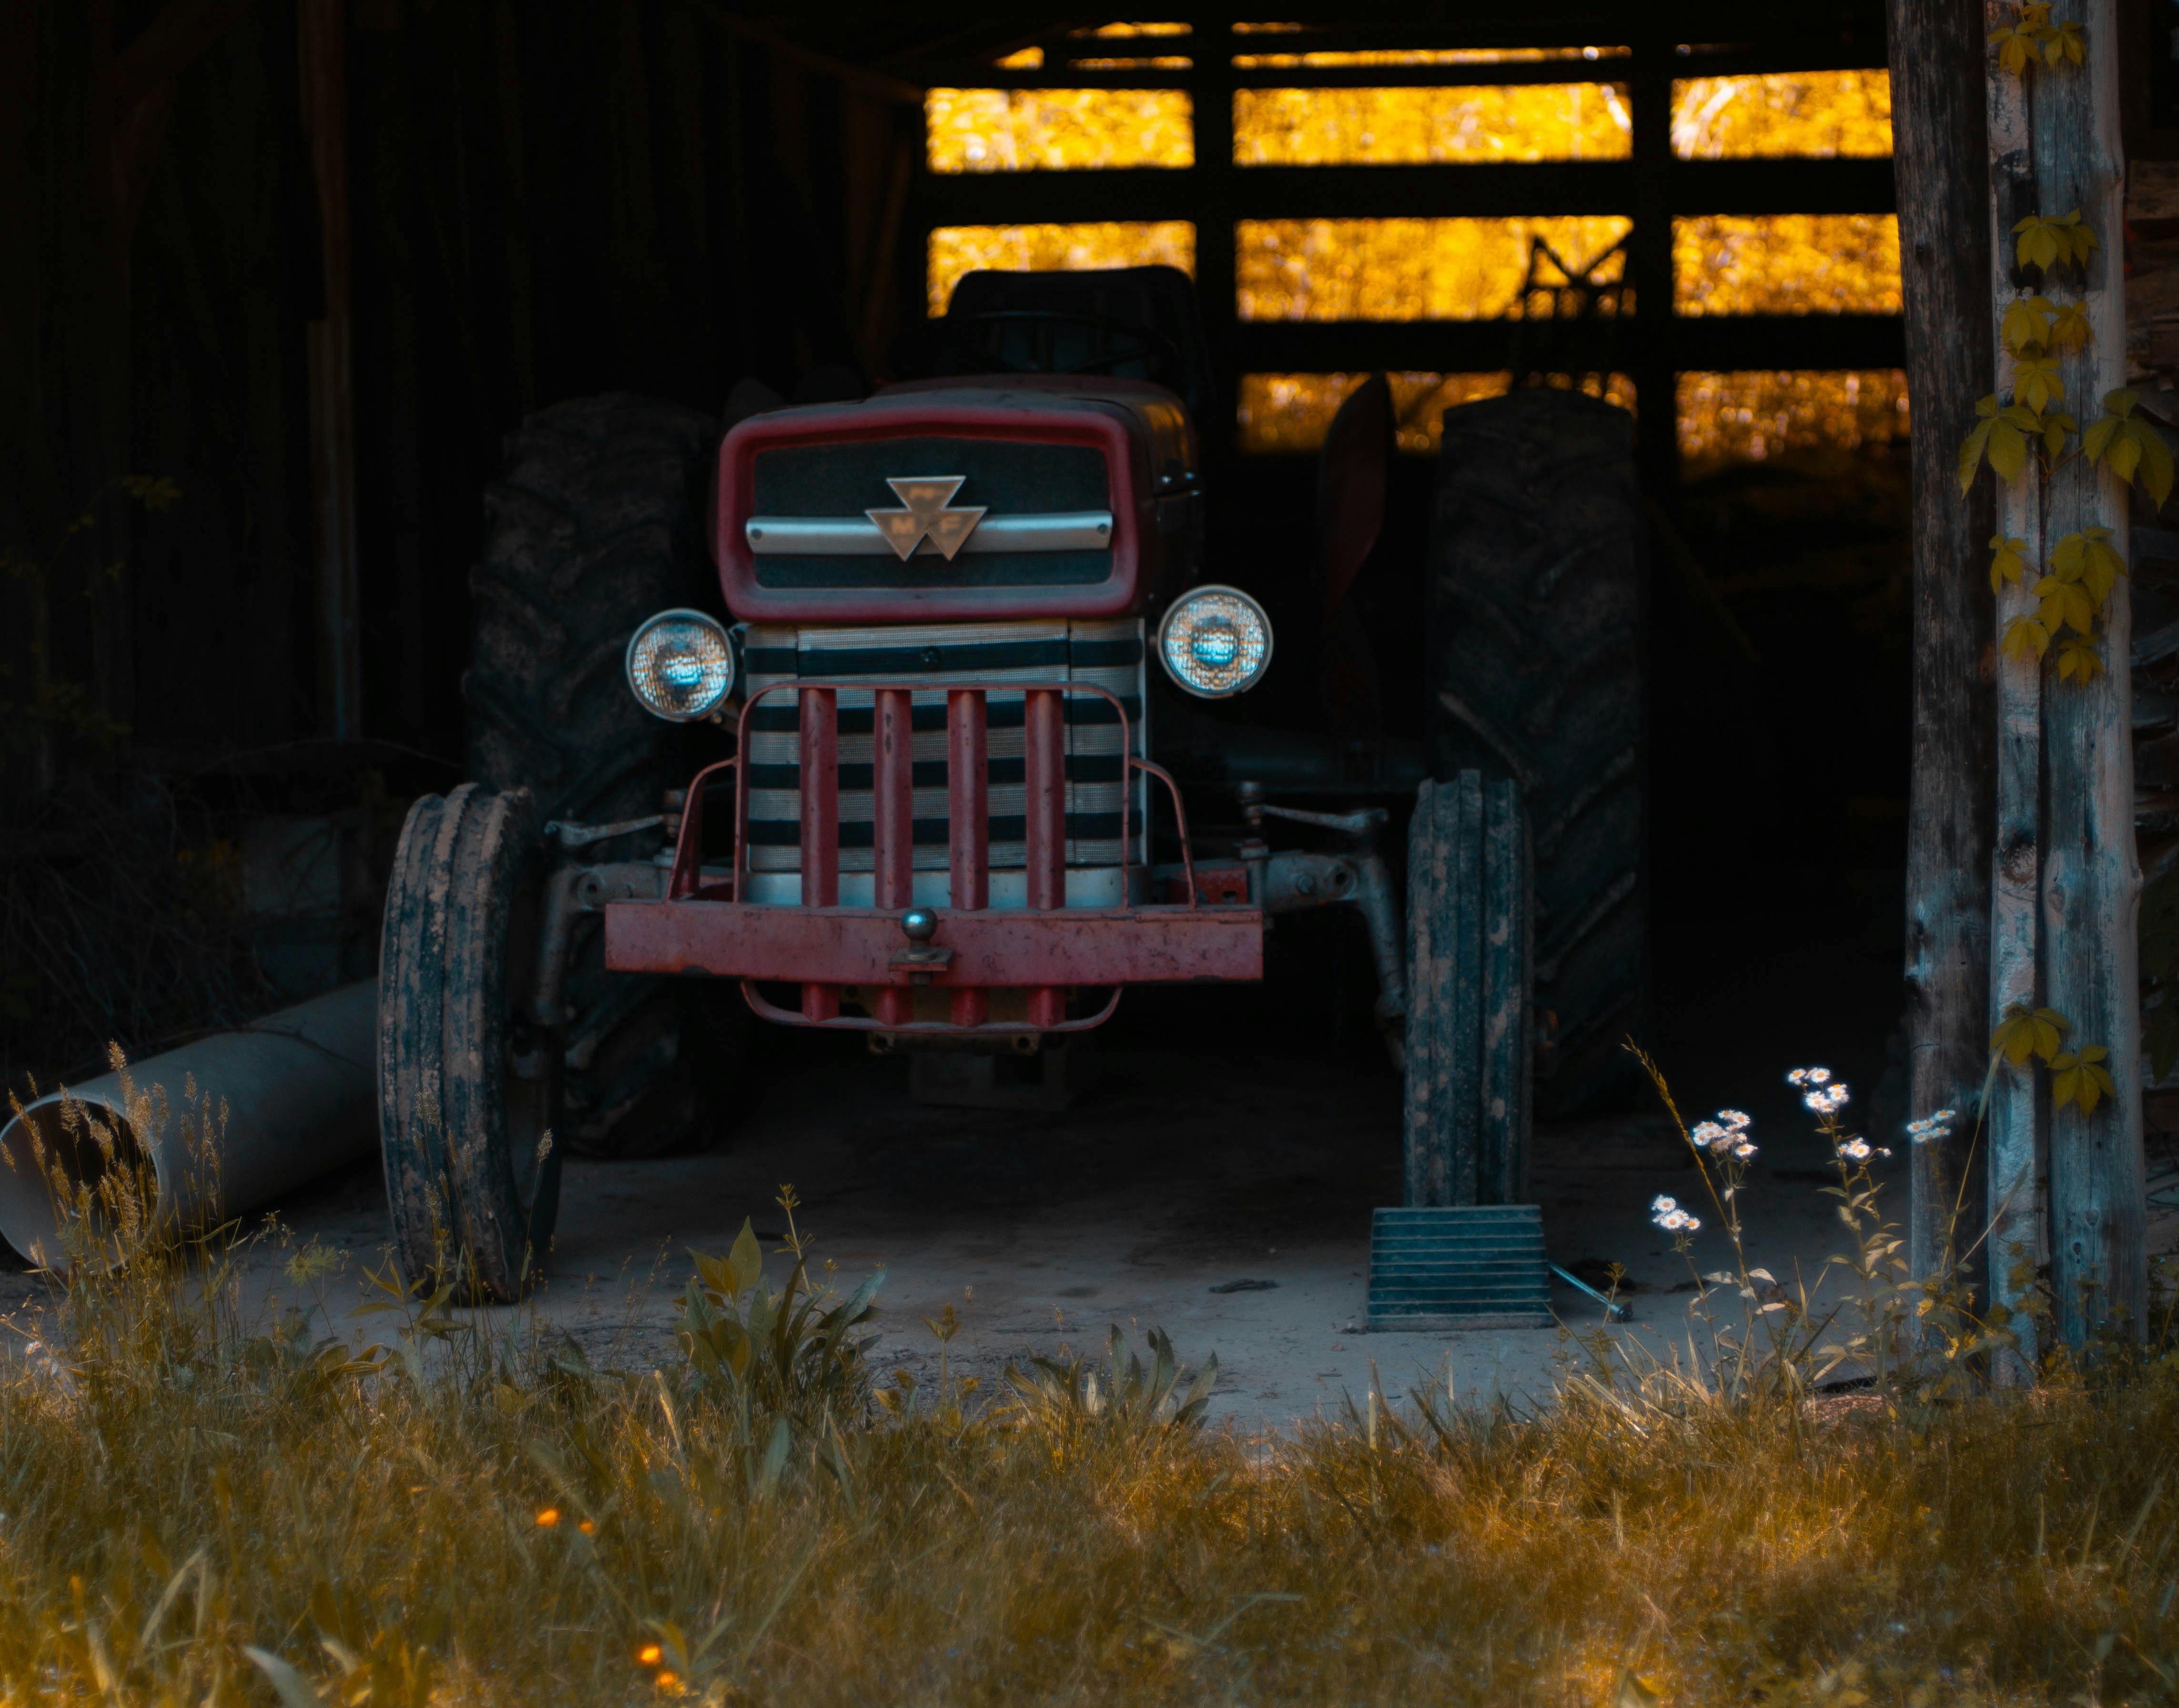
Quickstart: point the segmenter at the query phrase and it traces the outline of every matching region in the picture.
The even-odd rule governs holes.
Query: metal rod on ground
[[[95,1184],[108,1165],[84,1118],[111,1133],[118,1156],[149,1162],[156,1197],[148,1218],[156,1227],[187,1230],[217,1225],[370,1154],[376,1140],[375,1064],[377,983],[374,978],[265,1017],[240,1030],[221,1033],[35,1101],[0,1129],[0,1238],[30,1262],[66,1261],[50,1173],[58,1170],[67,1189]]]
[[[1622,1321],[1628,1320],[1630,1314],[1629,1307],[1622,1302],[1615,1299],[1583,1281],[1556,1263],[1550,1263],[1548,1266],[1551,1273],[1560,1280],[1605,1307],[1606,1321]]]

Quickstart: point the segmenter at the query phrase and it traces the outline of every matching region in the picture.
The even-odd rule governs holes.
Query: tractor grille
[[[946,687],[963,684],[1090,684],[1111,691],[1124,706],[1133,753],[1144,755],[1144,643],[1139,618],[826,629],[751,626],[745,633],[744,659],[749,693],[793,678],[913,684],[914,870],[943,873],[949,865]],[[1118,714],[1101,695],[1081,695],[1066,700],[1066,864],[1072,868],[1117,868],[1121,859],[1122,808],[1128,795]],[[795,695],[781,692],[751,709],[748,754],[747,867],[754,877],[800,870],[799,711]],[[988,867],[996,873],[1025,867],[1024,699],[999,688],[987,696]],[[872,693],[844,687],[838,695],[839,869],[843,875],[874,871]],[[1145,799],[1139,782],[1128,833],[1141,859]]]
[[[1007,550],[999,525],[949,560],[930,548],[903,563],[876,538],[860,552],[793,551],[786,553],[760,535],[750,540],[756,584],[769,590],[963,589],[983,587],[1096,585],[1112,574],[1111,487],[1103,452],[1083,446],[934,436],[771,448],[756,454],[751,503],[751,526],[773,521],[846,524],[865,528],[865,508],[897,503],[886,481],[890,475],[960,475],[959,505],[984,507],[993,524],[1026,519],[1101,517],[1107,525],[1101,543],[1041,544]]]

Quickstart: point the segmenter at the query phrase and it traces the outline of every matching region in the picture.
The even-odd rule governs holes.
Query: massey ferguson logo
[[[951,561],[986,513],[986,506],[948,508],[966,479],[958,475],[924,477],[888,477],[886,483],[905,508],[867,509],[864,513],[879,530],[899,560],[908,560],[927,535],[942,557]]]

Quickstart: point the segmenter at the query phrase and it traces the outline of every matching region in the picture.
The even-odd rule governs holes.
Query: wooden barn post
[[[1990,975],[1986,1024],[1994,1027],[2014,1008],[2034,1008],[2039,1001],[2043,668],[2037,659],[2003,653],[1996,641],[2007,622],[2036,612],[2030,577],[2003,587],[1987,640],[1997,684],[1995,834],[1990,867]],[[1992,1076],[1984,1123],[1989,1237],[1986,1263],[1990,1299],[2012,1315],[2021,1338],[2018,1358],[2000,1356],[1994,1374],[2001,1383],[2025,1381],[2039,1357],[2033,1324],[2022,1314],[2043,1260],[2045,1109],[2033,1061],[2022,1067],[2000,1062]],[[1992,68],[1986,73],[1990,233],[1993,305],[2001,305],[2017,294],[2011,225],[2034,195],[2026,85]],[[2039,543],[2043,492],[2034,475],[1997,486],[1995,535]],[[2000,385],[2010,385],[2009,365],[1993,317],[1982,323]],[[2001,8],[1988,6],[1993,29]],[[1967,1117],[1973,1104],[1952,1106]]]
[[[1988,878],[1994,797],[1991,686],[1988,669],[1991,602],[1984,571],[1990,506],[1979,488],[1972,504],[1961,502],[1950,423],[1973,418],[1975,403],[1993,388],[1988,344],[1973,331],[1990,323],[1989,216],[1984,150],[1984,30],[1981,0],[1889,0],[1887,18],[1912,438],[1913,750],[1907,859],[1907,1019],[1911,1115],[1973,1107],[1986,1063],[1990,947]],[[1909,1251],[1912,1274],[1930,1276],[1946,1264],[1972,1123],[1959,1122],[1948,1140],[1911,1147]]]
[[[2053,1112],[2049,1141],[2050,1274],[2058,1328],[2076,1345],[2094,1328],[2122,1315],[2137,1335],[2144,1326],[2147,1288],[2137,927],[2141,881],[2134,839],[2129,585],[2121,578],[2107,601],[2103,673],[2086,686],[2057,684],[2045,696],[2045,805],[2043,885],[2047,1003],[2072,1021],[2067,1048],[2105,1047],[2116,1095],[2085,1115],[2076,1104]],[[2126,385],[2122,222],[2124,165],[2120,129],[2118,0],[2061,0],[2052,21],[2079,20],[2085,40],[2085,63],[2039,75],[2030,91],[2030,128],[2037,211],[2048,218],[2076,211],[2099,242],[2071,283],[2081,291],[2093,336],[2061,363],[2067,409],[2084,426],[2101,415],[2104,397]],[[2043,563],[2063,537],[2104,527],[2121,558],[2127,557],[2128,495],[2105,464],[2078,457],[2061,462],[2047,479]]]
[[[2053,1075],[2070,1061],[1997,1068],[1990,1106],[1991,1281],[1996,1302],[2017,1308],[2033,1287],[2037,1260],[2046,1255],[2057,1332],[2072,1345],[2114,1321],[2140,1332],[2146,1304],[2137,919],[2140,880],[2133,835],[2129,596],[2123,577],[2110,591],[2096,642],[2104,668],[2091,683],[2062,680],[2030,658],[2001,657],[1997,837],[1993,884],[1992,1022],[2018,1008],[2048,1008],[2066,1022],[2060,1049],[2086,1061],[2099,1049],[2116,1091],[2085,1112],[2077,1101],[2054,1107]],[[1994,335],[2001,398],[2011,403],[2017,362],[2006,349],[2001,318],[2009,304],[2034,295],[2082,308],[2090,336],[2076,349],[2058,348],[2063,410],[2085,428],[2125,381],[2118,0],[2059,0],[2051,25],[2078,28],[2083,63],[2033,61],[2024,80],[1992,61],[1990,69]],[[2037,611],[2034,585],[2065,541],[2102,528],[2121,559],[2127,556],[2127,493],[2105,464],[2076,453],[2001,487],[1997,535],[2022,540],[2033,568],[2000,600],[1999,624]],[[2095,239],[2087,257],[2040,268],[2021,265],[2015,227],[2028,217],[2077,221]],[[2018,6],[1991,0],[1987,24],[1993,31],[2019,21]],[[2038,1349],[2029,1341],[1999,1377],[2023,1378]]]

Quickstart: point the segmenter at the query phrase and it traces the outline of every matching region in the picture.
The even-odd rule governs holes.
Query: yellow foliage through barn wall
[[[1237,311],[1244,321],[1474,321],[1516,313],[1532,240],[1540,238],[1572,266],[1584,266],[1630,229],[1624,217],[1544,217],[1254,220],[1237,226]],[[1626,158],[1631,134],[1624,90],[1606,82],[1467,86],[1240,90],[1234,93],[1233,158],[1242,166],[1381,165]],[[1684,316],[1900,311],[1897,222],[1890,215],[1688,215],[1673,222],[1675,309]],[[1185,90],[930,90],[926,102],[930,168],[941,173],[1194,165],[1193,109]],[[1673,83],[1672,146],[1681,158],[1882,157],[1891,151],[1890,81],[1880,69],[1682,79]],[[1887,443],[1904,431],[1904,385],[1895,372],[1683,375],[1677,403],[1682,450],[1696,464],[1814,446]],[[1194,271],[1194,227],[1183,221],[941,228],[929,239],[929,311],[941,314],[959,276],[975,268],[1087,268],[1161,262]],[[1244,376],[1239,421],[1243,445],[1263,451],[1311,448],[1355,375]],[[1235,57],[1241,66],[1431,65],[1617,58],[1623,47],[1264,52]],[[1503,376],[1413,373],[1393,377],[1402,409],[1425,398],[1430,422],[1402,431],[1403,448],[1427,449],[1444,403],[1503,389]],[[1185,36],[1182,25],[1122,25],[1076,34],[1111,38]],[[1040,48],[1008,56],[1018,67],[1042,63]]]
[[[1614,215],[1541,217],[1242,221],[1238,230],[1238,314],[1245,321],[1344,321],[1472,320],[1501,316],[1516,305],[1526,275],[1532,241],[1541,238],[1570,267],[1583,267],[1629,231],[1631,222]],[[1605,263],[1605,275],[1616,280],[1623,267],[1623,255]]]
[[[925,93],[926,157],[930,171],[941,173],[1140,168],[1185,168],[1194,163],[1191,96],[1179,90],[1103,89],[996,90],[934,88]]]
[[[1626,57],[1630,50],[1623,47],[1412,49],[1298,52],[1235,55],[1232,63],[1239,69],[1261,69],[1474,65],[1573,60],[1590,60]]]
[[[1898,314],[1902,307],[1897,217],[1870,214],[1825,215],[1789,214],[1761,216],[1710,215],[1675,219],[1673,238],[1676,308],[1681,315],[1802,314],[1814,312]]]
[[[1193,274],[1196,231],[1188,221],[1161,222],[1112,222],[1000,227],[953,227],[934,228],[930,236],[927,264],[929,314],[942,316],[956,284],[963,275],[974,270],[1070,271],[1164,264]]]
[[[1680,450],[1693,474],[1731,461],[1759,461],[1792,452],[1827,448],[1853,449],[1905,442],[1909,422],[1905,375],[1898,370],[1682,373],[1678,380],[1677,414]]]
[[[1249,88],[1234,92],[1233,159],[1241,165],[1408,164],[1627,158],[1631,150],[1631,121],[1624,89],[1600,82],[1435,88]]]
[[[1244,451],[1263,453],[1311,453],[1320,448],[1336,408],[1368,376],[1359,373],[1260,373],[1243,376],[1238,411],[1241,441]],[[1412,371],[1386,375],[1393,395],[1397,449],[1407,454],[1428,454],[1439,448],[1443,411],[1455,405],[1502,394],[1510,387],[1511,373],[1445,373]],[[1597,376],[1553,376],[1553,384],[1581,389],[1632,411],[1634,406],[1634,387],[1627,376],[1614,374],[1600,385]]]
[[[1868,69],[1796,72],[1757,75],[1680,80],[1674,81],[1671,129],[1674,152],[1682,158],[1887,157],[1893,151],[1888,71]]]

